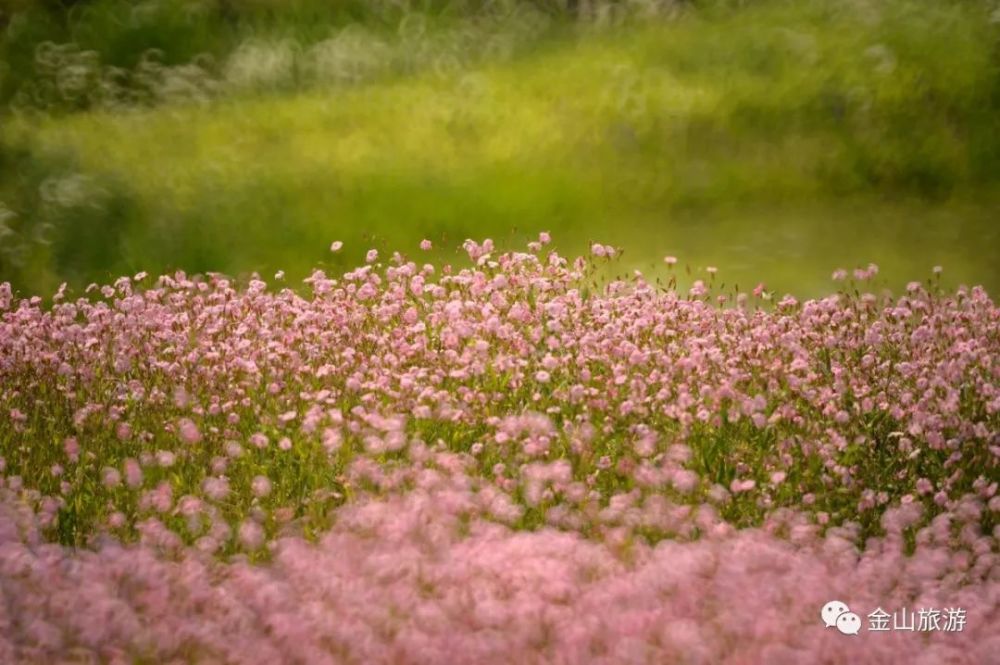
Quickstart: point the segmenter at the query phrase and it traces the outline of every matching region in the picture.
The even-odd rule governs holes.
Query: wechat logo
[[[835,600],[829,602],[824,605],[821,611],[821,617],[826,628],[835,627],[843,634],[848,635],[857,635],[861,628],[861,620],[859,615],[850,611],[849,607],[845,603]]]

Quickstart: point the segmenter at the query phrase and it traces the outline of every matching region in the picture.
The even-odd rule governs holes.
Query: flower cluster
[[[492,241],[464,243],[473,267],[436,267],[370,251],[364,266],[336,278],[315,271],[302,291],[272,290],[258,278],[241,287],[221,275],[122,278],[69,302],[61,289],[50,307],[0,286],[0,590],[0,661],[33,662],[62,657],[240,662],[589,662],[813,662],[817,653],[859,658],[985,661],[997,645],[1000,414],[1000,311],[979,287],[943,294],[932,282],[910,284],[904,296],[864,292],[878,268],[859,271],[856,289],[801,303],[789,296],[713,292],[711,283],[682,294],[641,279],[598,284],[594,266],[618,253],[603,244],[573,263],[544,249],[545,234],[525,252],[496,253]],[[857,639],[823,631],[818,608],[833,597],[857,606],[963,606],[969,616],[965,632],[918,639],[899,634]]]

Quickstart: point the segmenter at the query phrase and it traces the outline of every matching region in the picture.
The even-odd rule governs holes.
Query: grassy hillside
[[[48,290],[66,278],[77,285],[132,270],[286,271],[297,278],[319,261],[351,265],[370,247],[413,247],[425,236],[451,252],[467,237],[526,238],[549,229],[561,250],[585,250],[590,239],[618,243],[626,249],[624,269],[652,269],[667,252],[696,268],[718,264],[725,280],[810,294],[824,287],[833,268],[877,262],[895,286],[942,263],[951,278],[1000,286],[996,175],[1000,170],[1000,87],[996,27],[982,3],[868,2],[764,2],[735,11],[715,7],[610,28],[587,23],[540,28],[505,55],[470,56],[476,34],[526,35],[523,24],[498,32],[448,32],[443,23],[424,23],[409,43],[416,18],[398,25],[390,40],[349,30],[351,55],[355,79],[315,76],[316,43],[283,42],[261,36],[228,55],[211,99],[136,108],[9,117],[3,133],[3,185],[7,240],[0,254],[0,275],[20,286]],[[426,67],[397,66],[419,44],[428,53]],[[345,253],[332,257],[325,250],[333,239],[345,240]]]

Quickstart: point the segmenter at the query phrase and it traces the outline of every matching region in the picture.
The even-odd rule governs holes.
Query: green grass
[[[812,294],[827,289],[830,270],[875,261],[893,286],[926,276],[932,265],[942,264],[950,280],[1000,286],[1000,188],[1000,33],[983,3],[902,1],[851,4],[818,0],[804,3],[762,2],[737,11],[706,9],[674,20],[634,23],[615,29],[554,30],[513,60],[479,60],[457,71],[396,72],[353,87],[312,85],[232,95],[206,105],[173,105],[143,110],[7,118],[0,143],[5,153],[0,198],[7,210],[7,252],[0,251],[0,277],[23,289],[49,291],[65,278],[77,286],[129,271],[174,269],[269,274],[280,268],[296,279],[316,265],[353,266],[368,248],[413,251],[425,236],[450,253],[467,237],[522,241],[544,229],[553,232],[558,250],[585,251],[590,239],[625,247],[624,269],[654,269],[665,253],[693,266],[719,265],[719,279],[751,288],[760,279],[776,290]],[[325,250],[334,239],[345,240],[345,253],[333,257]]]

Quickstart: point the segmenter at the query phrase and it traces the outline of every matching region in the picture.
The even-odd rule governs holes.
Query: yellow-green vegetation
[[[294,278],[321,261],[351,265],[370,247],[407,248],[426,236],[450,252],[466,237],[524,238],[549,229],[561,249],[578,252],[594,237],[625,247],[625,268],[654,269],[665,247],[695,268],[719,264],[723,281],[752,287],[760,277],[772,288],[808,294],[822,290],[832,268],[877,262],[894,286],[943,263],[951,279],[1000,286],[996,175],[1000,161],[1000,66],[997,29],[984,2],[805,2],[762,2],[735,11],[712,6],[607,28],[588,23],[540,29],[531,44],[509,57],[443,60],[409,71],[388,68],[354,81],[281,80],[282,53],[291,58],[288,72],[301,72],[304,51],[261,38],[239,56],[259,64],[222,64],[221,93],[209,101],[5,119],[3,170],[19,174],[0,186],[9,239],[17,237],[18,251],[0,252],[0,276],[26,288],[49,290],[65,279],[78,284],[132,270],[286,271]],[[346,242],[344,254],[324,257],[318,250],[337,238]],[[372,33],[370,59],[393,50]],[[444,33],[422,28],[428,44]]]

